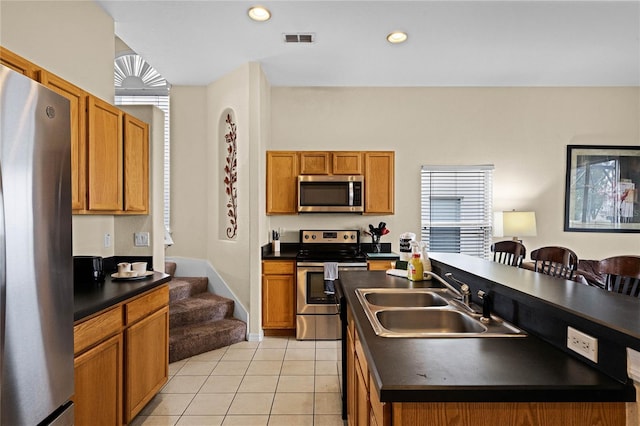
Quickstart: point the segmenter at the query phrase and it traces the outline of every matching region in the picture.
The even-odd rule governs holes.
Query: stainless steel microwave
[[[302,175],[298,177],[298,212],[347,212],[362,213],[364,210],[364,181],[363,176],[355,175]]]

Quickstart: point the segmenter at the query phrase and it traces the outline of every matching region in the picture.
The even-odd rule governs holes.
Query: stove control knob
[[[313,235],[312,238],[313,239],[315,240],[316,239],[316,235]]]
[[[304,239],[309,239],[309,235],[304,235]]]
[[[351,238],[352,240],[356,238],[355,235],[351,235]]]
[[[343,237],[346,241],[349,237],[348,235],[344,235]]]

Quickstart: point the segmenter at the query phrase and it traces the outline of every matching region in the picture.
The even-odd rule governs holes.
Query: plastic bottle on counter
[[[424,279],[423,266],[420,252],[419,247],[416,243],[412,243],[413,247],[412,256],[408,264],[407,274],[407,278],[412,281],[421,281]]]
[[[421,256],[421,260],[423,268],[423,275],[425,271],[426,272],[430,272],[432,271],[432,267],[431,262],[428,255],[427,248],[427,243],[425,242],[420,242]],[[430,280],[432,278],[431,275],[424,275],[424,279],[426,280]]]

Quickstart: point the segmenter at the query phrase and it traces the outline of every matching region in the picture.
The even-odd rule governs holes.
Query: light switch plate
[[[137,247],[147,247],[150,245],[149,238],[149,232],[138,232],[134,233],[134,245]]]

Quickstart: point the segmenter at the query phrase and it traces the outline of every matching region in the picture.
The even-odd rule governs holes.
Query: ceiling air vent
[[[285,43],[311,43],[315,42],[315,33],[297,33],[293,34],[283,34]]]

